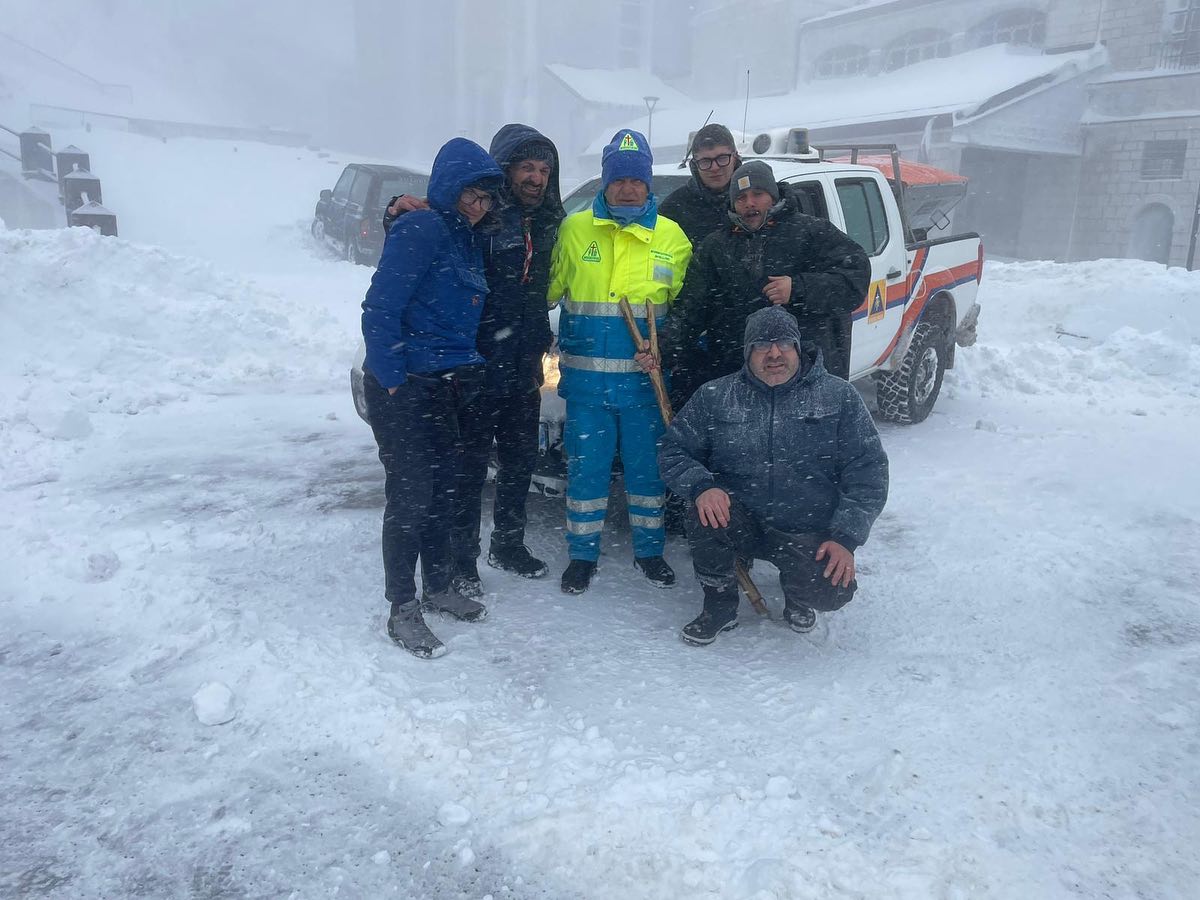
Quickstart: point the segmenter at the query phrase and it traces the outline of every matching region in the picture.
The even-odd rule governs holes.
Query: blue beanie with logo
[[[602,190],[606,189],[613,181],[624,178],[633,178],[643,181],[649,190],[651,185],[653,158],[649,143],[642,133],[632,130],[621,130],[615,134],[609,144],[604,147],[602,154]]]

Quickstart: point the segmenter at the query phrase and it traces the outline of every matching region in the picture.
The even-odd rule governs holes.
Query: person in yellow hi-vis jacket
[[[619,309],[619,299],[626,296],[646,335],[646,299],[660,328],[681,287],[693,249],[678,224],[658,214],[656,197],[651,193],[652,155],[647,139],[637,131],[620,130],[602,154],[602,187],[591,208],[568,217],[561,226],[554,252],[548,298],[552,304],[561,300],[558,337],[561,354],[559,392],[566,402],[564,440],[568,461],[566,525],[570,562],[562,577],[563,592],[586,592],[596,569],[608,499],[613,458],[619,441],[633,540],[635,565],[655,586],[672,587],[676,576],[663,558],[665,538],[663,517],[664,489],[656,463],[656,445],[664,429],[648,374],[656,365],[646,345],[635,347]]]

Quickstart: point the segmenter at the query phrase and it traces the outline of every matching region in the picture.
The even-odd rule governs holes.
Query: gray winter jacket
[[[809,533],[833,540],[853,551],[867,540],[871,527],[886,502],[888,487],[888,462],[874,424],[859,394],[849,383],[825,372],[819,350],[809,343],[802,346],[800,370],[790,381],[772,388],[754,376],[746,365],[740,372],[708,382],[697,391],[668,427],[659,454],[660,472],[672,492],[693,501],[705,490],[717,486],[747,507],[764,524],[788,533]]]

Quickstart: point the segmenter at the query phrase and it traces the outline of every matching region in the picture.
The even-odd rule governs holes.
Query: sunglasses
[[[712,157],[703,158],[693,157],[694,161],[700,170],[710,170],[714,164],[719,168],[723,168],[729,165],[733,158],[733,154],[729,153],[725,153]]]

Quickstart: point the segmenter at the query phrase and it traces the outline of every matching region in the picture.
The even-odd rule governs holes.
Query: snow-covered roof
[[[1054,55],[998,44],[945,58],[930,60],[876,76],[809,81],[787,95],[750,99],[747,130],[748,136],[782,126],[802,126],[814,129],[979,110],[986,101],[1029,84],[1030,91],[1101,66],[1107,57],[1101,47]],[[693,102],[687,106],[654,111],[655,143],[661,147],[686,145],[688,134],[698,129],[713,109],[712,121],[725,123],[736,130],[743,120],[744,100],[733,99],[711,103]],[[586,154],[598,154],[612,133],[610,128],[587,147]],[[645,131],[649,125],[644,115],[621,126]]]
[[[586,102],[598,105],[627,107],[644,109],[646,96],[658,97],[655,111],[689,105],[694,102],[685,94],[672,87],[653,74],[638,69],[583,69],[561,64],[547,64],[546,69],[574,94]]]

